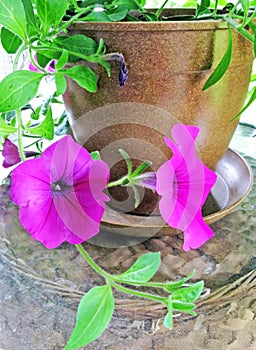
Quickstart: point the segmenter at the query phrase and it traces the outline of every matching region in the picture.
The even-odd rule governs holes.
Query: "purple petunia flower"
[[[90,153],[80,145],[74,142],[70,136],[66,136],[46,149],[39,158],[25,161],[15,168],[12,174],[11,185],[11,195],[12,199],[20,208],[20,222],[29,233],[37,240],[41,242],[49,249],[59,246],[62,242],[66,241],[72,244],[78,244],[92,237],[98,233],[100,223],[108,197],[102,192],[106,186],[109,178],[109,169],[106,163],[100,160],[92,160]]]
[[[4,158],[3,163],[3,167],[6,168],[10,167],[21,162],[21,158],[19,152],[18,147],[14,144],[7,138],[4,143],[3,148],[2,154]],[[25,156],[27,157],[31,157],[39,154],[37,152],[29,151],[25,151]]]
[[[175,142],[165,137],[166,144],[173,151],[173,157],[162,165],[157,172],[157,182],[156,189],[158,194],[162,196],[159,205],[160,212],[164,220],[172,227],[182,230],[184,233],[184,242],[183,249],[186,251],[198,248],[214,235],[213,231],[209,227],[204,221],[201,212],[202,206],[215,182],[217,177],[215,173],[206,167],[196,154],[195,140],[199,131],[197,127],[178,124],[172,128],[172,136]]]

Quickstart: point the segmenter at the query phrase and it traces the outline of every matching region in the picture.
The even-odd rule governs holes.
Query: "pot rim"
[[[147,30],[156,31],[191,31],[214,30],[227,30],[228,26],[227,22],[221,19],[214,20],[212,19],[207,19],[203,20],[195,20],[187,21],[189,20],[173,21],[145,22],[91,22],[79,21],[72,24],[69,28],[71,30],[92,30],[107,31],[105,32],[112,31],[149,31]],[[177,16],[184,14],[188,15],[194,13],[195,9],[191,8],[171,8],[169,9],[164,9],[163,13],[167,15],[171,14]],[[153,12],[156,9],[152,9]]]

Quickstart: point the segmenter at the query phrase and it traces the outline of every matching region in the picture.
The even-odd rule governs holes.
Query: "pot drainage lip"
[[[253,182],[253,174],[251,168],[243,157],[235,151],[231,149],[228,149],[217,165],[216,172],[218,176],[218,180],[212,190],[211,195],[215,202],[215,208],[210,209],[206,208],[204,215],[204,218],[207,224],[212,224],[230,213],[244,200],[251,190]],[[106,206],[102,221],[103,226],[107,225],[111,230],[111,226],[115,227],[122,226],[141,228],[149,227],[163,227],[167,226],[164,222],[160,215],[145,216],[137,215],[133,215],[126,213],[116,211],[110,207]],[[143,230],[141,230],[141,235],[143,235]]]

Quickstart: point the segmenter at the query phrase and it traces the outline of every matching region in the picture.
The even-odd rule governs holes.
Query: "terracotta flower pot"
[[[112,178],[116,179],[126,172],[125,165],[121,158],[117,148],[124,148],[136,165],[143,160],[153,160],[152,169],[156,168],[172,155],[162,139],[164,135],[170,136],[170,128],[175,122],[199,126],[201,130],[197,141],[198,151],[202,159],[210,168],[215,169],[217,163],[225,153],[238,123],[229,121],[241,110],[247,93],[253,58],[253,47],[251,43],[233,30],[233,52],[231,65],[224,77],[215,85],[205,91],[201,91],[207,79],[214,70],[223,56],[228,44],[228,35],[227,24],[223,21],[204,20],[200,21],[138,22],[94,23],[81,22],[73,25],[69,34],[86,34],[98,41],[102,37],[109,52],[123,52],[129,71],[129,77],[124,87],[120,88],[118,80],[120,63],[112,62],[111,77],[109,78],[102,67],[93,66],[98,75],[98,91],[94,93],[87,92],[68,78],[67,90],[64,96],[64,102],[75,137],[91,151],[100,150],[102,157],[112,166]],[[152,194],[148,192],[147,202],[154,201]]]

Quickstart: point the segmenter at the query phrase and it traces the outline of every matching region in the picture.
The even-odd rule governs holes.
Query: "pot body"
[[[128,79],[124,87],[120,88],[118,81],[120,63],[113,61],[110,79],[102,67],[93,66],[98,75],[98,92],[90,93],[79,87],[75,82],[68,78],[67,90],[64,95],[64,102],[75,137],[91,151],[101,150],[102,158],[111,163],[113,180],[126,171],[125,166],[118,157],[118,148],[124,148],[134,161],[149,160],[153,161],[152,169],[156,168],[172,155],[164,142],[163,135],[170,136],[171,126],[176,123],[195,125],[201,128],[197,141],[198,152],[201,158],[210,168],[215,169],[218,162],[225,153],[237,125],[237,122],[229,122],[242,108],[248,89],[253,58],[253,47],[251,43],[233,30],[233,50],[232,61],[228,71],[220,81],[206,91],[202,91],[205,82],[215,69],[226,51],[229,34],[225,21],[174,21],[167,22],[77,23],[72,26],[70,34],[84,34],[98,41],[103,38],[108,52],[119,52],[124,55],[129,71]]]

